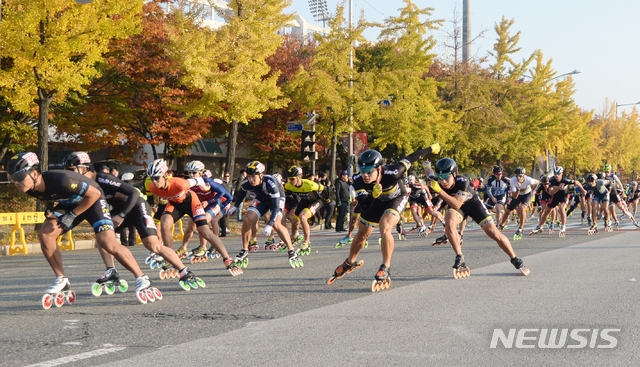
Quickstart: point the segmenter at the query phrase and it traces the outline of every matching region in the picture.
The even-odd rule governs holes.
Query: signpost
[[[307,121],[289,121],[287,127],[287,132],[295,132],[302,131],[301,158],[302,161],[311,161],[312,174],[315,174],[315,161],[317,158],[317,154],[315,150],[315,121],[318,116],[315,112],[307,113]],[[303,124],[308,124],[312,128],[309,130],[304,130]]]
[[[288,122],[287,131],[290,132],[296,132],[303,131],[303,125],[299,123],[294,122],[290,122],[289,124]]]

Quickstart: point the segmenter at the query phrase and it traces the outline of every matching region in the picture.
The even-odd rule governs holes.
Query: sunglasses
[[[521,175],[516,175],[517,178],[521,178],[524,177],[524,174],[519,174]]]
[[[15,182],[20,182],[24,180],[28,175],[28,173],[27,171],[23,171],[21,172],[17,172],[11,175],[10,174],[10,179]]]
[[[501,175],[504,173],[501,172],[495,173],[496,177],[497,175]]]
[[[363,166],[359,167],[360,172],[363,173],[369,174],[376,170],[376,167],[372,166]]]
[[[160,180],[163,176],[158,176],[156,177],[151,177],[151,181],[152,181],[156,182]]]
[[[190,175],[194,175],[200,172],[196,171],[189,171],[188,174]]]
[[[446,173],[436,173],[436,176],[441,180],[445,180],[449,178],[452,174],[453,173],[450,172]]]

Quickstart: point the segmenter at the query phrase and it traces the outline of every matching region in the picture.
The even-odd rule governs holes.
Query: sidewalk
[[[208,366],[215,365],[344,365],[442,365],[454,363],[477,365],[634,365],[640,357],[638,337],[640,333],[638,314],[640,297],[638,293],[640,246],[637,232],[625,232],[605,240],[594,236],[591,242],[534,255],[523,259],[532,272],[527,278],[519,275],[507,261],[476,270],[471,263],[471,278],[456,280],[451,276],[431,280],[404,287],[389,290],[350,301],[269,321],[248,323],[244,328],[210,338],[193,341],[114,363],[109,366],[143,366],[170,365]],[[535,331],[525,334],[522,344],[534,346],[530,349],[511,348],[507,350],[500,341],[495,349],[489,348],[495,328],[501,328],[507,336],[512,328],[517,333],[524,329],[587,329],[580,334],[588,340],[584,349],[568,349],[566,345],[577,345],[581,342],[568,337],[564,349],[539,349]],[[609,334],[618,343],[614,349],[590,348],[592,329],[622,329]],[[610,345],[605,339],[596,337],[593,345]]]

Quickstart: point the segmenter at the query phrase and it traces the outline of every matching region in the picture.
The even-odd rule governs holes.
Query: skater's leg
[[[310,226],[308,220],[309,218],[313,217],[313,215],[309,210],[305,209],[303,209],[299,215],[298,218],[299,218],[299,222],[302,228],[305,243],[310,241]]]
[[[39,238],[42,252],[56,276],[64,276],[63,264],[61,254],[56,242],[57,237],[62,233],[62,229],[57,224],[57,220],[51,220],[45,220],[39,232]]]
[[[241,233],[242,241],[242,245],[243,249],[248,250],[250,241],[255,235],[255,228],[259,219],[257,214],[253,211],[247,211],[243,219]]]
[[[399,221],[398,217],[394,214],[389,212],[385,212],[382,216],[379,223],[379,227],[381,238],[381,248],[382,252],[383,262],[387,268],[389,268],[392,255],[394,248],[394,240],[392,230]]]
[[[462,254],[460,240],[460,236],[457,230],[457,226],[461,223],[462,219],[461,215],[457,212],[453,210],[448,210],[445,214],[445,226],[444,231],[451,246],[455,253],[458,255]]]
[[[161,227],[161,236],[163,243],[163,245],[173,250],[173,241],[172,230],[174,223],[174,218],[169,214],[164,214],[161,218],[160,229]]]
[[[273,228],[276,232],[281,240],[286,246],[289,251],[294,250],[294,248],[292,244],[291,238],[287,229],[286,225],[282,224],[282,222],[278,220],[276,220]]]
[[[219,221],[223,216],[222,212],[219,212],[213,219],[209,213],[207,213],[207,219],[208,223],[210,223],[212,231],[212,232],[217,235],[222,233],[221,232]]]
[[[102,259],[107,269],[110,268],[115,268],[114,257],[105,250],[99,247],[98,248],[99,252]]]
[[[146,237],[142,241],[143,245],[149,250],[160,255],[176,269],[180,270],[184,269],[185,266],[176,253],[171,249],[165,246],[163,246],[158,237],[154,235]]]
[[[118,261],[121,264],[137,278],[143,275],[143,273],[137,263],[131,252],[127,247],[120,245],[115,237],[115,232],[111,230],[106,230],[96,234],[96,243],[98,247],[102,248],[107,252],[115,257]]]
[[[349,259],[348,257],[350,263],[355,263],[356,260],[359,253],[365,246],[365,242],[368,238],[372,232],[374,228],[370,226],[368,226],[361,222],[358,222],[358,231],[355,236],[350,248]]]
[[[217,252],[221,254],[222,258],[225,259],[229,257],[228,253],[224,245],[219,237],[213,233],[207,224],[204,224],[197,227],[197,230],[200,236],[208,241],[214,248]]]
[[[196,225],[195,224],[191,218],[188,218],[188,224],[186,229],[184,233],[183,239],[181,247],[182,249],[187,250],[187,246],[194,233],[196,229]]]
[[[518,228],[522,229],[523,228],[527,218],[526,211],[527,206],[528,205],[520,203],[517,209],[518,211],[518,215],[519,219]]]
[[[567,215],[566,210],[567,204],[564,202],[563,202],[558,205],[558,210],[560,217],[560,222],[562,226],[565,226],[566,225],[566,221]]]
[[[499,231],[492,220],[487,220],[482,226],[482,228],[487,235],[496,242],[503,251],[508,255],[510,259],[516,257],[515,253],[508,238],[504,234]]]

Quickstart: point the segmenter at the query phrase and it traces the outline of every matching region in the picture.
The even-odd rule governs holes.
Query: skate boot
[[[293,236],[292,237],[292,246],[294,247],[299,244],[299,242],[303,241],[305,236],[296,234]],[[281,252],[283,252],[287,250],[287,248],[288,247],[284,246],[280,248]]]
[[[421,228],[423,227],[420,227],[416,225],[416,226],[410,229],[408,233],[412,233],[420,229]]]
[[[620,230],[620,225],[619,221],[615,221],[616,229],[619,230]]]
[[[550,223],[549,228],[549,234],[553,233],[555,228],[555,224],[554,223]]]
[[[225,266],[232,276],[236,277],[235,276],[243,274],[243,272],[242,268],[237,265],[238,258],[235,260],[230,257],[228,257],[223,260],[223,262]],[[244,260],[240,263],[243,263],[248,264],[248,258],[245,256],[248,254],[247,250],[243,249],[240,254],[244,253],[245,252]]]
[[[613,230],[612,226],[611,228],[611,223],[610,221],[606,221],[605,224],[605,232],[612,232]]]
[[[143,276],[136,278],[136,297],[140,303],[145,304],[149,302],[155,302],[155,300],[162,300],[162,294],[157,288],[153,287],[151,282],[148,276],[144,275]]]
[[[353,242],[353,238],[348,236],[346,236],[339,240],[339,241],[335,246],[335,248],[339,248],[339,247],[344,245],[346,244],[350,244]]]
[[[186,292],[192,289],[205,288],[206,286],[205,282],[201,278],[197,277],[186,267],[180,272],[180,277],[179,284]]]
[[[115,268],[108,268],[104,274],[99,278],[96,281],[92,286],[91,289],[92,294],[97,297],[101,295],[104,289],[106,294],[111,295],[115,292],[117,286],[119,291],[123,293],[128,289],[128,283],[124,280],[120,280],[119,276]]]
[[[295,250],[291,250],[288,252],[289,258],[289,262],[292,268],[304,267],[304,264],[302,260],[300,256],[299,258],[297,251]]]
[[[404,227],[402,223],[398,223],[396,226],[396,228],[398,235],[399,240],[406,240],[406,233],[404,229]]]
[[[592,225],[592,221],[590,217],[587,217],[588,224],[591,228]]]
[[[518,228],[514,235],[514,240],[521,240],[522,238],[523,233],[523,229],[522,228]]]
[[[299,256],[309,255],[311,251],[311,247],[309,242],[303,242],[297,252]]]
[[[559,236],[561,238],[565,237],[566,233],[566,227],[565,225],[561,225],[560,227]]]
[[[241,268],[242,267],[247,267],[249,262],[248,259],[249,250],[247,249],[242,249],[238,255],[236,257],[234,261],[236,266]]]
[[[533,231],[528,235],[530,236],[535,235],[543,232],[543,229],[539,226],[541,225],[537,225]]]
[[[597,227],[597,223],[595,223],[589,228],[588,233],[588,235],[593,235],[598,233],[599,232]]]
[[[207,251],[207,253],[211,259],[218,258],[222,257],[221,256],[221,254],[216,250],[214,246],[211,246]]]
[[[427,229],[424,225],[419,228],[419,236],[422,237],[428,237],[426,236],[430,233],[426,231],[428,230]]]
[[[346,274],[351,272],[355,269],[361,267],[364,263],[364,261],[355,261],[353,264],[349,262],[347,258],[342,264],[335,269],[334,274],[327,282],[327,284],[332,284],[336,279],[340,279]]]
[[[208,260],[208,256],[207,251],[205,247],[198,246],[198,247],[192,250],[191,252],[191,256],[190,260],[192,264],[205,262]]]
[[[62,276],[58,276],[50,287],[46,289],[44,294],[41,300],[42,305],[45,310],[49,309],[54,305],[57,307],[62,307],[66,300],[68,304],[72,304],[75,302],[76,296],[75,292],[70,290],[70,284],[68,278]]]
[[[524,276],[527,276],[530,272],[530,270],[525,266],[524,266],[523,262],[520,258],[516,257],[514,257],[514,258],[510,260],[512,264],[517,269],[521,271]]]
[[[501,225],[497,228],[501,231],[505,231],[507,229],[507,225],[505,223],[504,225]]]
[[[176,249],[176,253],[179,259],[182,259],[187,257],[188,255],[187,251],[184,248],[180,247],[177,251]]]
[[[264,250],[267,251],[272,250],[270,251],[275,251],[276,249],[276,244],[274,236],[270,236],[264,245]]]
[[[633,223],[635,227],[640,228],[640,224],[637,222],[639,221],[633,220]]]
[[[447,234],[443,234],[443,235],[437,238],[431,245],[432,246],[447,244],[448,243],[448,239],[446,235]]]
[[[257,239],[251,239],[249,243],[249,245],[248,250],[251,252],[256,252],[259,250],[259,246],[257,243]]]
[[[390,269],[383,264],[382,264],[376,274],[372,283],[371,290],[373,292],[375,292],[387,289],[390,287],[391,280],[390,277]]]
[[[179,271],[172,266],[169,262],[165,261],[162,266],[161,270],[159,271],[159,275],[160,279],[167,279],[176,278],[178,275]]]
[[[149,251],[148,255],[145,259],[145,264],[149,264],[153,258],[156,254],[152,251]]]
[[[456,255],[455,261],[453,267],[453,271],[454,279],[461,279],[461,278],[470,276],[470,269],[467,267],[464,259],[464,255],[460,254],[461,255]]]

